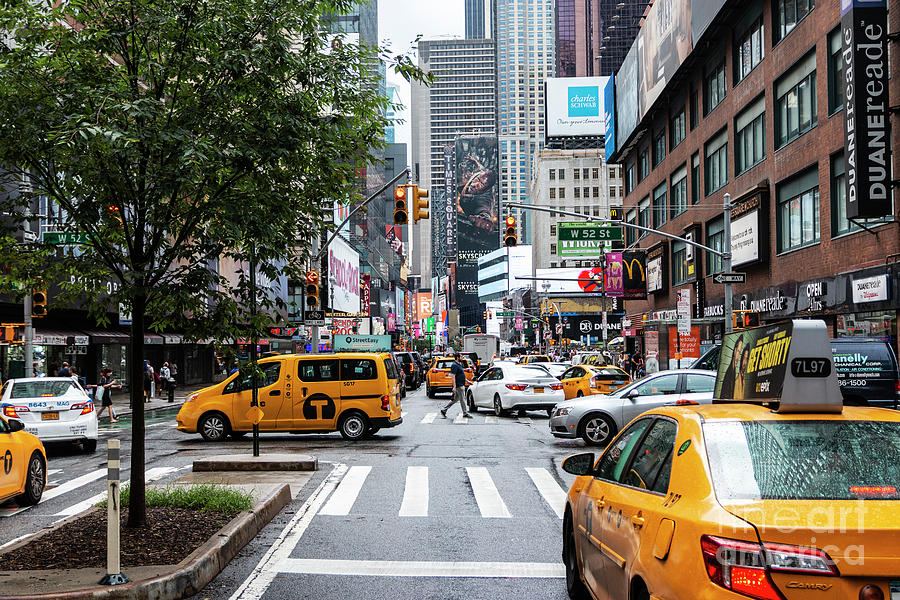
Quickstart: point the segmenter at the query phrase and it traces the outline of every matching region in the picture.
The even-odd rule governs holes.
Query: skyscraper
[[[554,2],[546,0],[511,0],[497,3],[494,33],[497,44],[498,103],[498,127],[501,161],[501,201],[527,202],[535,154],[544,147],[545,125],[545,104],[544,81],[555,74]],[[517,217],[520,232],[519,241],[524,244],[531,243],[529,216],[525,211],[512,210],[511,214]]]
[[[465,0],[465,35],[466,39],[485,39],[486,23],[485,0]]]
[[[556,75],[560,77],[607,76],[618,70],[635,38],[642,18],[649,4],[649,0],[630,0],[623,2],[616,0],[556,0]]]

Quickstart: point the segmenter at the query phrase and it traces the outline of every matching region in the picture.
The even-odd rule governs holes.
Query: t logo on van
[[[336,408],[334,401],[328,396],[324,394],[312,394],[306,398],[303,407],[303,415],[306,420],[330,420],[335,418]]]

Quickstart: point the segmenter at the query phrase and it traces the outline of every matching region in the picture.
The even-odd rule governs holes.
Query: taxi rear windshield
[[[802,499],[833,500],[900,499],[900,423],[871,421],[775,421],[733,422],[705,422],[703,429],[715,491],[719,500],[797,500]]]
[[[69,391],[74,389],[75,385],[72,381],[54,381],[40,381],[18,382],[14,384],[11,393],[11,399],[26,399],[48,397],[57,397],[66,395]]]
[[[450,369],[454,361],[450,360],[446,361],[437,361],[434,368],[439,369]]]

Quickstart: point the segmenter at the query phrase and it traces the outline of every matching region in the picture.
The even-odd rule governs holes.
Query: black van
[[[865,405],[897,409],[900,401],[900,375],[897,358],[889,342],[875,338],[846,337],[831,340],[835,369],[845,405]],[[692,364],[690,368],[717,371],[721,346],[718,344],[706,352]]]

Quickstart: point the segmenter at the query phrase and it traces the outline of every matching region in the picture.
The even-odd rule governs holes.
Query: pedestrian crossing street
[[[399,498],[399,510],[394,514],[399,517],[429,517],[434,511],[431,500],[430,487],[439,488],[441,497],[448,495],[447,483],[458,481],[453,476],[454,467],[407,466],[401,485],[394,485],[398,478],[386,471],[392,470],[388,467],[354,466],[349,468],[335,489],[318,512],[321,516],[346,516],[356,514],[378,512],[386,506],[396,506],[395,500]],[[542,467],[498,467],[504,474],[503,486],[506,493],[517,498],[521,497],[522,486],[537,491],[543,502],[559,519],[563,518],[566,496],[566,491],[547,469]],[[489,468],[482,466],[466,466],[462,469],[465,474],[464,492],[473,496],[481,518],[507,519],[525,514],[516,515],[509,507],[501,494]],[[359,500],[368,484],[374,488],[364,501]],[[377,498],[377,505],[373,504],[372,498]],[[440,473],[435,477],[431,477],[435,471]],[[385,484],[389,491],[384,494]],[[392,498],[392,491],[398,498]]]

